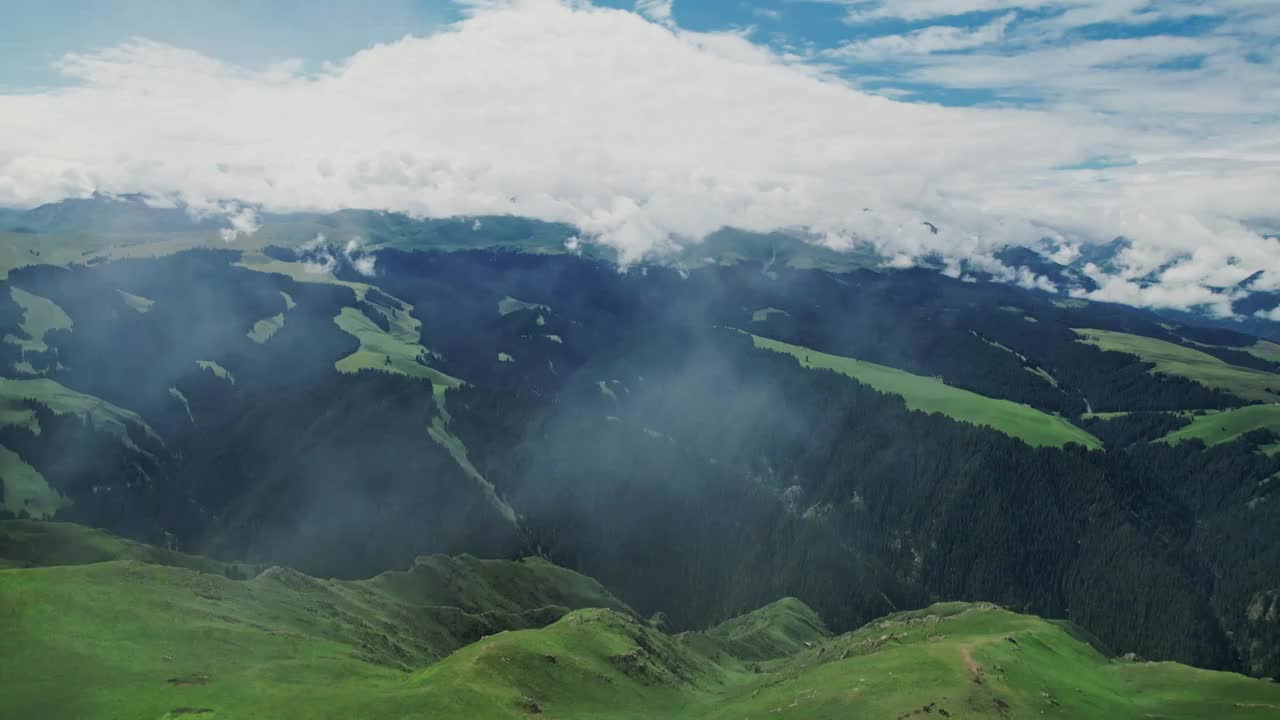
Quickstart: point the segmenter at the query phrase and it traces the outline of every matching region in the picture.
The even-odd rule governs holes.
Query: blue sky
[[[894,93],[898,98],[954,105],[1039,103],[1056,90],[1022,82],[1002,84],[998,79],[968,80],[935,78],[937,63],[991,55],[1030,58],[1055,49],[1083,47],[1108,39],[1230,38],[1241,43],[1233,50],[1241,59],[1263,61],[1274,55],[1279,38],[1266,34],[1278,27],[1274,22],[1250,31],[1250,20],[1278,14],[1267,10],[1267,0],[876,0],[617,0],[598,0],[597,5],[630,10],[665,8],[676,27],[697,32],[748,31],[753,42],[823,64],[869,90]],[[255,67],[298,58],[314,69],[377,43],[432,33],[464,16],[467,4],[444,0],[385,0],[371,4],[338,0],[208,0],[103,2],[92,0],[67,0],[56,3],[32,2],[10,6],[0,30],[0,92],[26,92],[67,82],[54,65],[63,54],[101,49],[139,37],[194,50],[238,64]],[[1135,62],[1169,75],[1201,69],[1211,50],[1190,48],[1149,57],[1113,59],[1117,68]],[[932,52],[917,52],[922,38],[933,33]],[[885,46],[886,39],[898,39],[896,47]]]
[[[370,3],[330,0],[129,0],[114,2],[95,0],[61,0],[57,2],[12,3],[6,7],[4,21],[0,23],[0,91],[22,91],[65,82],[53,65],[64,53],[97,50],[140,37],[194,50],[250,67],[295,58],[315,64],[338,60],[376,43],[395,40],[407,34],[421,35],[438,30],[442,24],[460,18],[459,7],[450,2],[427,0],[380,0]]]
[[[234,232],[253,232],[257,210],[377,208],[434,216],[515,214],[574,224],[586,241],[609,244],[628,262],[657,255],[728,225],[753,230],[803,229],[810,238],[839,250],[869,242],[897,268],[941,256],[950,268],[978,266],[1011,282],[1040,287],[1048,280],[996,261],[1000,247],[1040,245],[1067,263],[1086,245],[1124,236],[1133,242],[1091,298],[1151,306],[1231,308],[1228,288],[1263,268],[1259,289],[1280,290],[1280,113],[1280,0],[600,0],[336,1],[266,0],[64,1],[7,5],[0,29],[0,206],[28,207],[70,196],[136,192],[227,218]]]

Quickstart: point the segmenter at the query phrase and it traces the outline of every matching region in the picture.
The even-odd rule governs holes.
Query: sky
[[[974,266],[1023,285],[1052,289],[1051,281],[994,259],[1000,247],[1022,244],[1071,262],[1085,245],[1126,237],[1132,245],[1108,268],[1086,267],[1102,287],[1088,297],[1154,307],[1197,308],[1228,315],[1237,284],[1262,269],[1254,289],[1280,287],[1280,1],[1273,0],[569,0],[394,0],[364,5],[333,0],[118,2],[67,1],[9,6],[0,33],[0,205],[22,207],[95,192],[144,194],[227,216],[229,231],[252,232],[255,212],[366,207],[437,216],[513,213],[574,224],[585,241],[612,245],[626,263],[654,258],[727,225],[758,231],[793,230],[837,249],[870,243],[898,268],[941,256],[952,275]]]

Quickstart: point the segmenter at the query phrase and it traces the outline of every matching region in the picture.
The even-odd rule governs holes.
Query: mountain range
[[[1000,260],[1051,280],[1052,289],[1003,283],[975,268],[889,268],[869,250],[841,253],[794,234],[759,235],[726,229],[661,261],[626,266],[567,226],[511,217],[424,219],[373,211],[258,215],[254,232],[225,233],[225,223],[136,197],[93,197],[0,215],[0,559],[0,632],[21,640],[0,656],[0,676],[26,678],[0,705],[20,718],[56,706],[55,716],[96,717],[117,698],[131,716],[356,716],[353,707],[380,708],[370,717],[569,717],[726,716],[828,717],[844,708],[873,716],[1023,717],[1042,710],[1065,717],[1276,716],[1275,685],[1280,667],[1280,324],[1261,318],[1280,298],[1241,288],[1238,320],[1088,301],[1089,273],[1124,249],[1123,238],[1060,265],[1051,248],[1005,250]],[[63,698],[44,670],[74,666],[83,694]],[[278,705],[303,693],[313,705]]]

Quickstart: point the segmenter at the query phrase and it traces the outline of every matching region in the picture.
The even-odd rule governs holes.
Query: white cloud
[[[1264,9],[1270,0],[824,0],[832,4],[849,6],[845,21],[852,24],[888,19],[927,21],[976,13],[1008,11],[1033,11],[1047,15],[1047,23],[1063,27],[1075,27],[1106,22],[1146,24],[1166,19],[1181,18],[1193,15],[1213,15],[1220,11]]]
[[[332,255],[324,254],[317,259],[304,262],[303,267],[304,272],[308,274],[321,275],[331,275],[336,268],[336,260]]]
[[[230,228],[224,228],[219,231],[222,239],[226,242],[232,242],[242,235],[251,236],[261,227],[257,220],[256,212],[252,208],[243,207],[227,215],[227,219],[230,224]]]
[[[656,24],[635,13],[541,0],[473,3],[465,20],[435,35],[376,46],[313,75],[286,64],[259,71],[146,41],[64,59],[62,66],[77,82],[54,92],[0,96],[0,204],[30,205],[76,194],[143,192],[221,211],[237,234],[257,227],[251,207],[272,211],[374,208],[428,216],[523,215],[574,224],[585,241],[612,245],[626,263],[661,254],[726,225],[761,231],[801,227],[838,249],[869,242],[900,267],[928,254],[975,263],[1008,243],[1029,244],[1047,236],[1067,248],[1124,235],[1135,242],[1122,283],[1104,291],[1137,303],[1199,302],[1228,276],[1266,269],[1262,283],[1280,284],[1280,251],[1251,228],[1278,215],[1273,199],[1280,196],[1280,125],[1253,112],[1274,99],[1262,66],[1240,81],[1205,86],[1197,109],[1173,82],[1149,87],[1091,87],[1091,74],[1054,71],[1040,61],[1087,69],[1107,58],[1122,66],[1137,54],[1163,58],[1176,48],[1151,44],[1091,47],[1092,58],[1043,56],[1035,62],[1068,99],[1037,109],[943,107],[884,98],[751,43],[743,34],[704,34]],[[927,54],[917,71],[994,84],[1032,75],[1012,61],[986,69],[965,55],[934,65]],[[1163,278],[1171,291],[1160,297],[1135,286],[1140,276],[1184,256]],[[1130,166],[1063,171],[1097,156],[1134,158]],[[1043,283],[1003,268],[1010,282]],[[1068,100],[1095,96],[1111,99],[1096,105]],[[1218,267],[1228,249],[1236,264]],[[1001,1],[997,10],[1029,5]],[[1194,251],[1221,248],[1220,257]]]
[[[866,59],[881,58],[903,55],[925,55],[933,53],[970,49],[984,46],[999,41],[1014,18],[1014,14],[1008,13],[984,25],[972,29],[952,26],[931,26],[904,34],[880,36],[847,44],[825,54],[829,57]]]
[[[252,236],[260,227],[255,210],[236,201],[224,201],[212,200],[199,195],[185,199],[184,209],[189,216],[196,220],[215,218],[225,219],[229,226],[218,231],[223,242],[233,242],[241,236]],[[166,194],[145,194],[142,201],[150,207],[178,207],[173,193]]]
[[[673,24],[673,0],[636,0],[635,7],[636,11],[642,15],[658,23],[669,26]]]
[[[353,236],[345,245],[342,252],[347,261],[355,271],[364,276],[371,277],[375,275],[376,256],[367,253],[363,250],[364,242],[363,238],[359,236]]]
[[[368,255],[357,258],[352,264],[352,267],[360,274],[364,276],[371,277],[375,275],[375,267],[376,257],[372,255]]]

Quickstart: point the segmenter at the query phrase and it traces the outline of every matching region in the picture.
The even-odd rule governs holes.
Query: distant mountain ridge
[[[617,256],[610,248],[586,242],[574,242],[579,232],[568,225],[509,216],[420,219],[396,212],[351,209],[333,212],[255,213],[255,220],[263,225],[256,248],[272,243],[295,247],[326,233],[360,238],[372,248],[457,250],[494,247],[536,252],[573,252],[612,260]],[[27,210],[0,209],[0,233],[96,236],[110,238],[155,234],[206,235],[210,244],[227,222],[219,212],[203,214],[175,206],[166,206],[139,195],[96,195],[68,199]],[[761,263],[770,267],[818,268],[837,272],[883,268],[888,260],[867,244],[848,251],[831,250],[800,232],[752,233],[727,227],[672,254],[651,258],[650,262],[690,269],[708,264]],[[1049,241],[1029,239],[1026,246],[1006,246],[992,257],[1015,271],[1045,278],[1060,296],[1097,291],[1098,283],[1083,271],[1090,265],[1109,276],[1120,272],[1116,259],[1133,244],[1128,238],[1118,237],[1106,243],[1080,246],[1078,256],[1065,266],[1052,259],[1058,249]],[[1261,269],[1236,288],[1244,294],[1232,303],[1239,317],[1223,319],[1195,310],[1190,312],[1168,311],[1170,318],[1195,318],[1223,328],[1236,327],[1245,332],[1280,341],[1280,322],[1260,316],[1280,307],[1280,293],[1250,289],[1262,274]],[[988,281],[1000,278],[969,263],[962,263],[962,273],[971,278]],[[83,253],[49,257],[44,261],[84,260]],[[923,258],[920,265],[937,271],[945,268],[942,263]],[[1154,283],[1154,274],[1143,282]],[[936,233],[935,225],[924,223]]]

